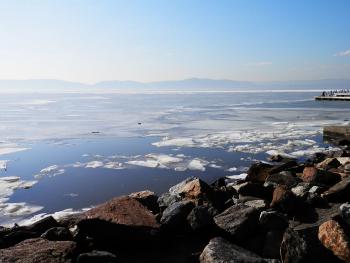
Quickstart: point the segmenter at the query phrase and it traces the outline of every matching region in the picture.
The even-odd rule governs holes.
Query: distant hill
[[[266,82],[251,82],[245,81],[223,80],[206,79],[196,78],[190,78],[192,79],[152,82],[120,81],[105,81],[92,84],[88,84],[58,80],[48,79],[20,80],[0,80],[0,90],[38,90],[42,91],[63,90],[105,89],[136,89],[159,90],[231,90],[235,89],[244,90],[256,90],[263,89],[261,90],[292,89],[306,90],[311,89],[321,90],[344,89],[350,89],[350,79],[335,79],[313,80],[284,81]]]

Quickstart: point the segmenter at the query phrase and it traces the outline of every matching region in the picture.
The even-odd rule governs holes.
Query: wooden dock
[[[320,100],[335,101],[350,101],[350,96],[318,96],[314,98],[316,99],[314,100]]]

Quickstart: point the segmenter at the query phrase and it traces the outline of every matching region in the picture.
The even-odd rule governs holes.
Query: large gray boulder
[[[218,237],[211,239],[209,243],[204,249],[200,256],[200,263],[257,263],[274,262],[269,260],[264,259],[254,253],[247,250],[229,242],[221,237]]]
[[[258,224],[259,210],[256,209],[243,204],[238,204],[230,207],[220,214],[214,217],[215,224],[221,229],[228,234],[233,238],[241,241],[248,238],[249,236],[253,234]]]

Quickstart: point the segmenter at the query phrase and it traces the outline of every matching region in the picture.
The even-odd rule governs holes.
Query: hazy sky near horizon
[[[45,0],[0,0],[0,79],[17,79],[50,78],[91,83],[104,80],[121,80],[152,81],[189,78],[194,77],[256,81],[309,79],[338,78],[350,78],[350,0],[288,0],[284,1],[272,0],[175,0],[171,1],[161,0]]]

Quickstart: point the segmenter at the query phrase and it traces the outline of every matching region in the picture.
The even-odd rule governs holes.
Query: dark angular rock
[[[336,159],[338,158],[327,158],[315,166],[319,169],[328,170],[333,168],[337,168],[342,164]]]
[[[291,263],[301,263],[305,262],[316,263],[339,262],[339,260],[329,251],[322,245],[317,236],[318,232],[318,227],[307,227],[303,228],[299,227],[297,231],[289,228],[284,234],[280,249],[281,257],[282,262]]]
[[[286,162],[282,164],[275,166],[268,172],[271,174],[277,174],[284,171],[291,171],[293,167],[295,169],[296,169],[298,165],[298,164],[295,160],[291,160],[291,161]]]
[[[256,163],[252,164],[247,173],[246,181],[257,183],[261,183],[265,182],[266,179],[270,173],[270,168],[271,170],[272,166],[268,164],[260,162]]]
[[[30,231],[25,228],[21,227],[17,227],[19,228],[14,228],[8,231],[1,237],[0,238],[0,248],[6,248],[14,245],[24,240],[34,238],[40,236],[38,235],[41,235],[36,232]]]
[[[228,263],[232,262],[243,263],[259,263],[270,262],[264,259],[250,251],[247,250],[229,242],[221,237],[217,237],[210,240],[209,244],[205,247],[200,257],[200,263]]]
[[[267,232],[264,243],[264,247],[263,249],[262,256],[265,258],[269,258],[276,259],[280,258],[280,248],[284,233],[284,231],[270,231],[268,232]]]
[[[159,206],[161,211],[162,211],[167,207],[172,204],[176,202],[181,201],[182,198],[181,197],[177,195],[173,195],[167,192],[167,193],[162,194],[158,199],[157,202]]]
[[[90,252],[80,254],[77,259],[77,263],[118,263],[118,261],[116,255],[106,251],[99,251],[95,250]]]
[[[264,185],[271,185],[275,187],[278,185],[285,185],[289,188],[291,188],[297,185],[301,180],[293,175],[291,172],[287,171],[281,171],[283,172],[272,174],[267,177]]]
[[[155,193],[148,190],[143,191],[137,192],[136,192],[129,195],[131,197],[135,199],[154,213],[158,213],[159,211],[159,207],[157,202],[158,198],[158,197]]]
[[[272,194],[272,189],[268,187],[264,187],[262,184],[247,182],[245,182],[234,187],[240,195],[245,196],[251,196],[261,199],[259,198],[264,199],[271,200]]]
[[[289,221],[288,223],[288,218],[283,214],[273,210],[269,211],[263,211],[260,213],[259,222],[260,226],[264,229],[268,231],[277,230],[283,231],[288,227]]]
[[[197,231],[206,228],[210,227],[214,223],[212,214],[209,212],[207,207],[203,206],[196,206],[198,207],[194,207],[190,213],[187,218],[188,223],[192,229],[192,230]]]
[[[39,238],[33,239],[28,239],[12,247],[5,249],[0,249],[0,262],[4,262],[29,263],[41,262],[50,263],[69,263],[73,262],[74,254],[75,256],[76,247],[75,243],[71,241],[50,241],[45,239]]]
[[[172,204],[165,209],[160,220],[161,224],[163,225],[167,228],[175,229],[177,228],[179,230],[185,228],[187,225],[187,217],[191,211],[193,209],[194,205],[191,201],[180,201],[173,204]]]
[[[33,224],[26,227],[27,229],[27,230],[39,233],[43,233],[47,230],[51,228],[59,226],[58,222],[51,216],[48,216],[38,221]]]
[[[350,201],[350,177],[346,177],[323,193],[322,196],[324,198],[329,202],[345,202]]]
[[[214,217],[215,224],[226,233],[232,237],[233,239],[242,241],[252,235],[257,227],[259,212],[257,209],[247,206],[243,204],[239,204],[231,207],[226,210],[220,214]]]
[[[67,228],[63,227],[55,227],[48,230],[40,236],[43,238],[53,241],[69,241],[73,239],[73,237],[71,233]]]

